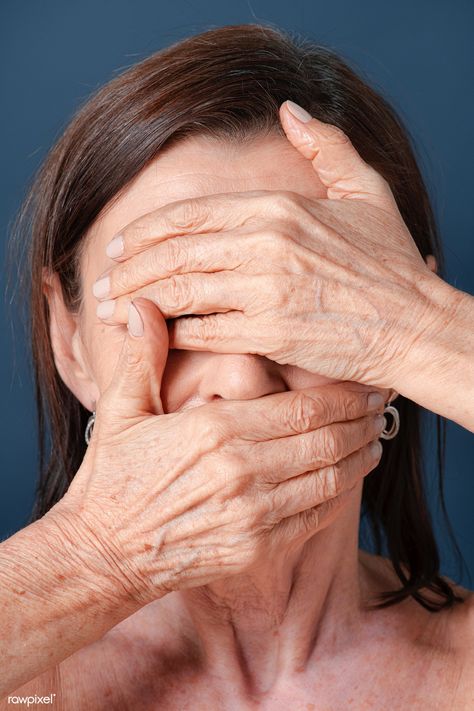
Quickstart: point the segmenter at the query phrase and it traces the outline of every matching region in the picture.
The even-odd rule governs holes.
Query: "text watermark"
[[[35,704],[44,704],[49,705],[53,703],[56,693],[52,693],[45,696],[40,696],[36,695],[32,696],[8,696],[8,703],[28,706]]]

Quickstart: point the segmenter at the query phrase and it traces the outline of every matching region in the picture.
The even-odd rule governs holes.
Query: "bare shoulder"
[[[418,650],[421,660],[429,660],[429,666],[433,669],[443,669],[443,677],[447,684],[451,708],[470,710],[474,708],[474,592],[457,584],[447,576],[441,576],[444,581],[449,584],[455,594],[461,601],[448,608],[435,612],[428,611],[411,597],[402,603],[389,608],[400,629],[407,630],[411,640],[410,644],[416,656]],[[373,593],[401,588],[401,584],[390,559],[359,550],[359,560],[366,574],[367,588]],[[427,598],[433,601],[439,601],[439,597],[425,589],[423,591]]]
[[[15,704],[20,707],[39,708],[43,708],[43,705],[49,705],[57,711],[66,711],[63,705],[61,691],[60,674],[58,666],[47,670],[40,675],[26,683],[17,689],[12,691],[0,700],[0,711],[11,711]]]
[[[450,583],[458,595],[463,598],[464,602],[455,606],[452,612],[451,627],[451,643],[460,649],[466,656],[474,667],[474,592],[455,584],[447,578]],[[474,674],[472,680],[474,683]]]
[[[78,650],[55,667],[49,669],[12,692],[9,696],[37,698],[52,695],[52,702],[30,701],[29,708],[43,708],[43,704],[48,703],[57,711],[84,711],[90,709],[97,711],[121,711],[125,708],[155,708],[154,704],[162,701],[169,692],[170,680],[175,681],[181,674],[187,680],[192,679],[196,661],[185,646],[179,618],[174,613],[169,602],[164,598],[143,608],[111,629],[96,641]],[[7,697],[0,704],[0,711],[10,711],[12,706]]]
[[[458,604],[452,609],[452,613],[446,626],[446,640],[455,654],[457,678],[451,708],[469,711],[474,708],[474,592],[456,585],[449,581],[457,593],[464,599],[463,603]]]

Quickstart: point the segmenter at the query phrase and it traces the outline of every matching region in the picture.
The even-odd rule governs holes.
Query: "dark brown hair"
[[[440,276],[444,270],[438,233],[426,189],[406,130],[390,105],[331,50],[266,25],[250,24],[213,29],[175,44],[138,63],[105,85],[79,110],[39,169],[16,223],[15,232],[30,243],[30,321],[37,396],[40,445],[40,475],[32,521],[44,514],[64,495],[85,454],[84,429],[89,414],[63,383],[55,367],[49,334],[49,316],[41,278],[43,268],[58,273],[67,307],[76,311],[81,301],[81,281],[77,260],[84,236],[100,213],[161,150],[190,135],[209,135],[225,141],[242,142],[259,134],[282,133],[277,110],[286,99],[292,99],[320,119],[340,127],[347,134],[362,157],[386,178],[392,189],[402,215],[423,257],[435,255]],[[379,607],[395,604],[411,595],[427,609],[436,611],[462,600],[439,572],[440,560],[425,493],[419,405],[399,396],[397,403],[401,418],[400,434],[385,445],[380,465],[363,481],[362,515],[367,518],[378,555],[384,544],[401,583],[399,589],[387,591],[379,597]],[[443,491],[444,421],[437,417],[440,499],[446,516]],[[424,588],[436,594],[426,596]]]

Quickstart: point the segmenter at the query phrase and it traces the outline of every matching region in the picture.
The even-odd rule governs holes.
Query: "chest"
[[[371,654],[364,654],[360,663],[351,655],[316,665],[300,675],[276,684],[272,691],[260,697],[254,697],[242,690],[242,683],[237,678],[235,684],[225,684],[196,668],[196,664],[171,645],[152,655],[145,650],[133,649],[126,659],[122,653],[83,656],[81,663],[61,670],[61,691],[62,707],[68,711],[87,711],[92,708],[96,711],[158,711],[164,709],[168,711],[284,711],[345,711],[352,708],[358,711],[385,711],[389,708],[393,711],[444,711],[448,708],[464,711],[474,709],[474,677],[470,690],[458,664],[435,655],[414,653],[387,658],[376,650]]]

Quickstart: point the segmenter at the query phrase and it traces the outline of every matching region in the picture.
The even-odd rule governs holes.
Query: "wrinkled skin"
[[[167,317],[174,319],[170,329],[171,347],[232,353],[259,353],[278,363],[289,364],[319,375],[386,387],[400,380],[406,354],[422,331],[435,330],[437,317],[428,297],[435,276],[432,256],[425,264],[401,216],[388,183],[359,157],[346,136],[339,130],[314,119],[298,128],[284,104],[281,110],[282,123],[291,142],[307,160],[326,189],[323,199],[315,186],[304,194],[290,190],[259,190],[219,194],[178,201],[152,211],[125,226],[107,250],[119,263],[100,276],[93,293],[102,301],[96,312],[107,324],[126,323],[130,300],[140,295],[152,299]],[[175,319],[186,314],[211,314],[206,317]]]
[[[282,545],[298,546],[330,522],[362,477],[377,465],[382,449],[377,439],[386,423],[381,415],[383,399],[370,409],[367,388],[349,383],[333,384],[236,402],[216,401],[184,412],[165,414],[157,396],[167,355],[167,333],[165,321],[151,302],[139,298],[136,302],[147,336],[126,339],[113,383],[99,402],[93,436],[85,459],[63,501],[77,518],[79,532],[87,525],[90,538],[96,540],[114,563],[113,575],[148,602],[166,592],[207,583],[224,576],[247,573],[267,557],[277,556]]]
[[[119,708],[123,698],[142,703],[165,699],[168,708],[198,707],[254,708],[285,709],[297,698],[302,709],[319,700],[330,708],[346,708],[357,684],[356,699],[375,708],[393,707],[393,688],[408,690],[403,703],[416,701],[427,648],[441,661],[449,648],[454,677],[464,663],[467,638],[458,637],[459,619],[441,634],[431,615],[412,602],[389,613],[366,613],[365,603],[372,593],[398,585],[388,570],[357,550],[362,478],[376,463],[362,446],[377,437],[370,417],[354,406],[354,388],[366,393],[374,388],[345,382],[292,362],[288,351],[279,363],[261,352],[228,352],[185,346],[167,351],[167,327],[152,302],[138,299],[128,314],[129,335],[124,323],[105,322],[97,316],[92,284],[115,264],[104,251],[112,238],[131,223],[176,200],[250,191],[288,192],[316,202],[329,194],[308,160],[282,137],[268,137],[237,147],[197,138],[184,141],[155,159],[101,216],[90,230],[82,258],[83,305],[78,317],[66,311],[56,280],[51,276],[47,288],[53,316],[51,333],[58,368],[66,384],[89,410],[97,409],[97,422],[86,458],[57,513],[57,524],[79,549],[92,546],[102,554],[103,574],[146,606],[93,646],[85,648],[61,664],[64,693],[75,694],[84,708],[93,701],[99,708]],[[288,299],[286,315],[274,327],[287,335],[293,313]],[[437,686],[437,698],[454,699],[454,683]],[[317,332],[314,341],[321,362],[329,364],[328,345],[319,345]],[[168,324],[170,337],[177,340],[185,319]],[[387,670],[394,656],[401,662],[388,685]],[[283,252],[271,251],[276,270]],[[438,666],[433,664],[429,680],[438,680]],[[282,307],[281,295],[264,293]],[[305,251],[304,269],[309,272],[311,264]],[[372,682],[379,691],[377,699],[372,696]],[[415,668],[416,686],[408,684]],[[219,237],[232,242],[225,229]],[[172,662],[162,663],[168,649]]]

